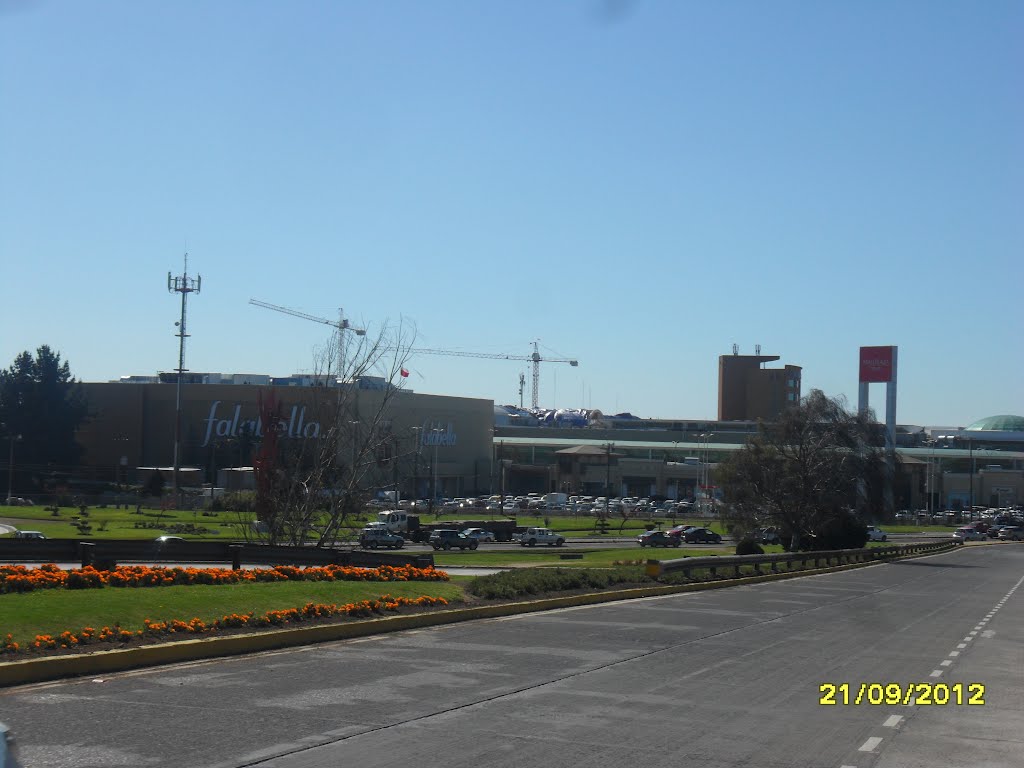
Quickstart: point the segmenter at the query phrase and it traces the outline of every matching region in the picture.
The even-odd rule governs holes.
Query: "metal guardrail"
[[[695,570],[707,570],[713,578],[738,578],[742,576],[742,567],[753,567],[754,575],[762,574],[761,566],[768,565],[771,573],[776,573],[796,570],[793,565],[799,563],[802,569],[807,569],[807,563],[813,563],[812,568],[857,563],[886,561],[913,554],[945,551],[961,545],[952,540],[858,549],[802,552],[759,555],[688,557],[664,561],[648,560],[646,571],[649,576],[657,577],[667,573],[682,572],[688,579]],[[733,576],[719,576],[719,570],[724,572],[733,569]],[[785,566],[785,570],[780,572],[780,566]]]

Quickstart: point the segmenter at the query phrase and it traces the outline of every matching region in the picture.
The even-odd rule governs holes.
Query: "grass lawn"
[[[49,538],[130,539],[150,539],[167,532],[168,527],[175,524],[190,524],[208,529],[207,533],[199,535],[180,533],[183,537],[197,539],[240,538],[248,517],[234,512],[221,512],[204,515],[200,512],[163,510],[144,508],[137,514],[134,507],[117,509],[113,507],[89,507],[87,518],[82,518],[79,509],[72,507],[61,507],[56,517],[42,506],[0,506],[0,522],[24,530],[38,530]],[[92,528],[90,533],[82,534],[74,524],[80,519],[87,520]],[[144,523],[152,524],[156,527],[136,527]]]
[[[38,633],[56,635],[65,630],[76,632],[87,625],[98,629],[118,623],[125,629],[143,629],[143,618],[155,621],[187,620],[196,617],[208,622],[227,614],[255,612],[260,615],[266,611],[300,607],[309,602],[343,604],[388,594],[413,598],[425,595],[443,597],[450,601],[461,601],[464,593],[460,585],[443,582],[295,582],[181,586],[149,588],[110,588],[79,590],[58,589],[0,595],[0,634],[11,633],[19,644],[31,642]]]

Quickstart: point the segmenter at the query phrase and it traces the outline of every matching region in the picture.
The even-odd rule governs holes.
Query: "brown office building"
[[[761,367],[766,363],[779,360],[780,356],[750,355],[735,354],[719,356],[719,376],[718,421],[755,421],[759,419],[773,420],[787,407],[799,403],[801,395],[801,367],[789,365],[773,369]]]

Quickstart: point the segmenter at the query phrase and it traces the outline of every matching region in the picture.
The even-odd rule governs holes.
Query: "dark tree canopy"
[[[62,362],[60,354],[43,345],[37,349],[35,356],[27,351],[20,353],[9,368],[0,372],[0,424],[4,440],[16,438],[16,465],[32,473],[44,471],[48,468],[63,468],[75,465],[82,451],[75,438],[77,430],[87,416],[88,410],[84,396],[66,361]]]
[[[883,437],[872,413],[850,413],[842,400],[828,397],[814,389],[798,406],[787,410],[776,422],[760,424],[758,434],[717,468],[716,477],[725,494],[728,520],[740,535],[762,526],[778,526],[785,544],[794,549],[861,545],[866,539],[864,520],[881,514],[887,469]]]

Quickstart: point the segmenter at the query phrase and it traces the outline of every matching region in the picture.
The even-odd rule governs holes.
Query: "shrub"
[[[744,538],[739,541],[736,547],[736,555],[759,555],[764,554],[763,548],[751,538]]]
[[[612,569],[574,569],[552,568],[518,569],[476,578],[466,587],[469,592],[479,597],[491,599],[507,599],[547,593],[580,589],[603,589],[616,584],[646,582],[650,580],[639,567],[620,567]]]
[[[827,522],[820,527],[813,541],[813,549],[824,550],[849,549],[857,549],[865,547],[868,537],[866,526],[851,514],[840,514]]]

